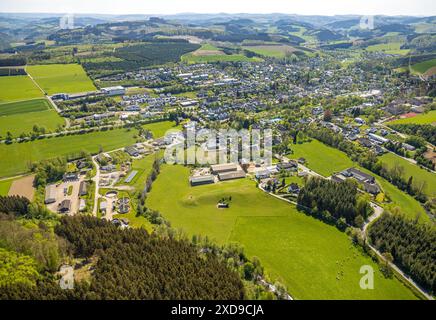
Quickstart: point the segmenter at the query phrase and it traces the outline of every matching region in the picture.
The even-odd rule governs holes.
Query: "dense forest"
[[[36,285],[30,285],[25,282],[3,285],[0,289],[0,299],[187,299],[244,299],[244,289],[242,281],[237,273],[228,269],[225,262],[218,260],[216,256],[208,252],[199,252],[197,247],[186,241],[180,241],[170,238],[164,239],[149,235],[144,229],[129,229],[123,230],[106,221],[86,216],[80,217],[64,217],[55,228],[56,236],[66,240],[75,258],[82,258],[86,261],[96,261],[94,265],[91,280],[76,283],[73,290],[62,290],[57,282],[50,277],[46,277],[36,280]]]
[[[410,220],[401,215],[385,213],[370,227],[368,235],[372,244],[383,254],[388,253],[392,255],[395,264],[408,274],[419,284],[434,294],[436,290],[436,230],[434,226],[420,223],[416,220]]]
[[[340,183],[329,180],[318,178],[309,178],[300,192],[297,201],[299,206],[310,209],[311,213],[329,223],[336,223],[340,229],[344,229],[347,224],[358,226],[362,226],[367,216],[371,214],[372,210],[367,199],[358,195],[357,187],[355,182],[350,180]]]

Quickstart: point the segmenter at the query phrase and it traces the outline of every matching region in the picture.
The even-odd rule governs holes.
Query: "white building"
[[[126,91],[124,87],[122,86],[116,86],[112,87],[102,88],[101,91],[105,94],[109,96],[120,95],[124,95]]]

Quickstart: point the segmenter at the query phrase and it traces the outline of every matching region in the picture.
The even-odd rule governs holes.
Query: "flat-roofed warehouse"
[[[221,173],[218,174],[219,180],[222,181],[237,179],[244,178],[246,177],[246,173],[242,170],[238,170],[238,171],[225,172]]]
[[[56,202],[56,186],[53,184],[49,185],[47,185],[45,189],[45,204],[50,204]]]
[[[218,174],[228,172],[233,172],[238,171],[238,165],[234,163],[228,163],[224,164],[211,165],[211,170],[213,174]]]
[[[206,175],[202,176],[198,176],[190,177],[190,182],[191,186],[195,186],[207,184],[212,184],[215,182],[214,177],[215,176],[209,175]]]

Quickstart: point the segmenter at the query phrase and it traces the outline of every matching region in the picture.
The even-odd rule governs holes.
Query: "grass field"
[[[164,121],[160,122],[157,122],[144,125],[142,127],[151,131],[152,133],[154,138],[159,138],[164,136],[167,131],[173,129],[177,129],[175,130],[181,129],[181,126],[175,126],[175,123],[170,121]]]
[[[94,153],[98,152],[100,146],[106,151],[112,150],[126,146],[135,142],[134,135],[137,134],[137,130],[128,131],[125,129],[116,129],[100,132],[96,132],[80,135],[76,135],[46,139],[23,143],[14,143],[10,145],[0,144],[0,177],[10,176],[26,172],[28,171],[28,163],[31,162],[77,153],[83,150]]]
[[[394,186],[386,180],[365,169],[360,167],[352,162],[345,153],[330,147],[316,140],[312,140],[310,143],[306,143],[294,145],[291,146],[295,153],[288,156],[291,158],[297,159],[302,156],[307,160],[307,167],[325,176],[327,176],[353,166],[359,167],[359,169],[364,171],[376,177],[377,181],[383,189],[392,202],[389,206],[399,207],[403,213],[412,218],[416,217],[417,212],[421,215],[423,221],[428,221],[429,219],[419,202]]]
[[[247,46],[243,46],[243,49],[254,52],[254,53],[268,57],[278,58],[282,58],[286,57],[286,55],[296,51],[296,49],[290,46],[286,45],[282,45],[276,44],[278,45],[270,44],[264,44],[266,45]]]
[[[338,172],[353,166],[353,162],[342,152],[336,149],[330,147],[316,140],[312,140],[311,142],[307,142],[300,144],[292,144],[291,147],[293,153],[287,156],[292,159],[297,159],[301,157],[305,158],[307,162],[306,165],[313,170],[322,175],[327,177],[336,172]]]
[[[51,95],[58,93],[76,93],[97,90],[81,66],[77,64],[53,64],[51,65],[40,65],[28,66],[26,70],[34,79],[44,91]]]
[[[417,116],[409,118],[405,118],[392,121],[387,124],[420,124],[420,125],[436,123],[436,110],[432,110],[427,113],[417,115]]]
[[[412,71],[413,71],[417,73],[422,74],[426,73],[429,69],[436,67],[436,59],[433,59],[429,60],[414,64],[411,67]]]
[[[13,179],[8,179],[10,180],[4,180],[0,181],[0,196],[7,196],[11,185],[12,185]]]
[[[199,234],[206,235],[220,243],[237,241],[244,246],[249,256],[258,256],[266,268],[268,273],[283,282],[294,297],[300,299],[415,299],[414,295],[396,279],[385,279],[371,260],[354,248],[346,235],[338,230],[300,212],[293,206],[271,197],[257,189],[254,183],[245,179],[210,185],[195,187],[190,187],[188,181],[189,169],[181,166],[170,166],[164,165],[161,173],[155,182],[147,200],[147,206],[160,211],[171,223],[174,228],[182,228],[188,235]],[[375,275],[375,290],[361,290],[359,286],[359,270],[362,265],[370,265],[374,267]],[[232,196],[229,209],[220,210],[215,207],[220,198]]]
[[[43,93],[41,91],[33,82],[28,76],[2,76],[0,79],[0,103],[4,103],[9,102],[20,100],[26,100],[30,99],[43,97]]]
[[[5,136],[8,131],[15,137],[19,136],[22,133],[28,133],[32,132],[33,127],[35,124],[48,130],[53,131],[60,125],[64,125],[64,119],[57,114],[56,110],[52,109],[48,101],[44,99],[35,99],[26,101],[10,103],[0,105],[0,136]]]
[[[405,43],[401,42],[388,42],[390,43],[385,43],[367,46],[366,50],[372,52],[377,52],[377,51],[386,53],[387,54],[407,55],[410,51],[409,49],[400,49],[400,47]]]
[[[241,54],[234,54],[228,55],[226,54],[218,48],[210,44],[203,44],[201,48],[191,53],[187,53],[181,57],[182,62],[193,64],[196,63],[202,63],[225,62],[252,61],[257,61],[261,59],[256,58],[249,58]]]
[[[45,99],[35,99],[31,100],[1,104],[0,105],[0,116],[7,116],[31,112],[44,111],[51,109],[49,102]]]
[[[380,160],[384,163],[389,167],[391,167],[397,164],[401,165],[404,169],[404,178],[408,180],[410,176],[413,176],[414,184],[418,181],[423,182],[421,181],[426,181],[426,186],[424,189],[425,193],[430,196],[436,196],[436,174],[427,171],[392,153],[388,153],[380,157]]]

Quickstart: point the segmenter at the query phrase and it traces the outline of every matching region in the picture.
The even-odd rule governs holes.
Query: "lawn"
[[[154,138],[158,138],[163,137],[168,130],[172,130],[173,129],[177,130],[181,130],[182,126],[177,126],[176,127],[175,122],[167,121],[163,121],[159,122],[156,122],[148,124],[143,125],[142,127],[151,131],[153,135]]]
[[[418,116],[407,118],[400,119],[387,123],[390,124],[418,124],[422,125],[436,123],[436,110],[432,110],[427,113],[416,115]]]
[[[380,157],[381,161],[391,168],[396,164],[401,165],[404,169],[404,178],[408,180],[410,176],[413,176],[414,183],[419,182],[426,182],[426,186],[423,191],[428,195],[433,197],[436,196],[436,174],[427,171],[392,153],[387,153]]]
[[[0,76],[0,103],[3,103],[20,100],[26,100],[35,98],[39,98],[44,96],[40,89],[38,88],[28,76]]]
[[[384,279],[369,257],[365,256],[353,247],[346,235],[335,228],[297,211],[295,207],[269,196],[256,188],[254,182],[246,179],[195,187],[190,187],[188,181],[189,169],[185,167],[164,165],[158,179],[154,182],[152,190],[147,199],[147,206],[160,211],[171,223],[174,228],[181,228],[189,235],[198,234],[207,235],[219,243],[238,242],[244,246],[249,256],[258,256],[270,275],[281,280],[296,299],[415,299],[414,295],[396,279]],[[374,267],[375,275],[375,290],[365,290],[359,288],[359,270],[362,265],[370,265]],[[218,209],[216,206],[220,198],[232,196],[229,209]]]
[[[273,44],[264,44],[266,45],[244,46],[243,45],[243,49],[254,52],[255,53],[263,56],[277,58],[282,58],[286,57],[286,55],[294,52],[298,50],[292,47],[287,45]]]
[[[42,88],[46,92],[51,95],[58,93],[76,93],[96,90],[96,89],[92,82],[82,67],[77,64],[53,64],[49,65],[40,65],[28,66],[26,70]]]
[[[312,140],[311,142],[306,142],[299,144],[292,144],[291,147],[293,153],[288,155],[289,158],[296,159],[301,157],[305,158],[307,162],[306,164],[309,168],[326,177],[336,172],[339,172],[353,166],[353,162],[348,158],[346,154],[334,148],[332,148],[316,140]]]
[[[242,61],[247,62],[252,61],[260,61],[261,59],[255,57],[251,58],[247,57],[242,54],[234,54],[228,55],[223,52],[214,46],[209,44],[204,44],[201,48],[191,53],[187,53],[181,57],[181,61],[187,63],[193,64],[198,63],[228,62],[238,62]]]
[[[87,151],[95,154],[101,146],[105,151],[109,151],[135,143],[134,135],[137,134],[137,130],[115,129],[101,132],[96,132],[80,135],[75,135],[39,140],[23,143],[14,143],[10,145],[0,144],[0,177],[10,176],[27,172],[29,162],[38,161],[51,158],[79,153],[81,151]]]

